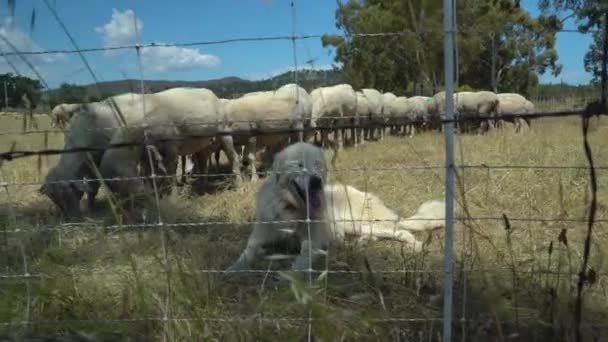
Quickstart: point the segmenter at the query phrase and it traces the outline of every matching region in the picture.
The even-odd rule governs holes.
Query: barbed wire
[[[493,114],[489,116],[481,116],[455,113],[455,119],[449,120],[432,114],[427,118],[410,118],[406,116],[398,117],[385,115],[373,116],[323,116],[316,119],[320,124],[315,121],[315,126],[305,127],[306,132],[340,129],[363,128],[389,128],[394,125],[439,123],[440,124],[515,119],[526,119],[531,120],[552,117],[585,116],[604,116],[608,114],[600,110],[578,109],[558,111],[539,111],[532,113],[509,113]],[[78,128],[79,131],[88,132],[93,132],[109,130],[167,127],[180,124],[202,128],[207,127],[216,127],[227,131],[201,137],[213,137],[218,134],[231,135],[269,134],[294,133],[293,129],[289,130],[284,128],[263,131],[259,129],[239,130],[235,132],[230,131],[232,125],[247,125],[258,126],[266,124],[283,125],[289,125],[300,121],[309,122],[314,120],[310,118],[266,119],[248,120],[233,120],[223,119],[218,117],[184,120],[173,123],[133,123],[122,126],[106,127],[94,127]],[[1,131],[0,135],[24,135],[58,133],[66,133],[70,131],[70,127],[66,128]],[[345,121],[363,119],[371,122],[353,124]],[[323,123],[333,120],[337,121],[331,124]]]
[[[151,138],[150,144],[188,141],[206,138],[215,138],[221,136],[257,136],[316,132],[321,131],[333,131],[339,129],[374,128],[389,128],[395,125],[394,123],[376,123],[363,125],[346,123],[337,123],[334,125],[321,125],[314,127],[305,127],[301,129],[295,128],[255,128],[245,131],[239,130],[233,131],[229,128],[223,128],[219,123],[198,123],[195,122],[187,124],[191,126],[208,127],[216,129],[216,131],[202,134],[192,134],[175,137],[161,138]],[[126,142],[124,143],[111,143],[105,147],[79,147],[63,149],[19,150],[4,152],[0,153],[0,160],[5,160],[10,161],[14,159],[37,155],[51,155],[81,152],[102,152],[109,149],[113,149],[129,147],[144,146],[145,142]],[[452,120],[443,119],[437,120],[443,124],[448,123],[478,122],[490,120],[513,119],[535,119],[551,117],[564,117],[579,116],[586,117],[594,115],[599,116],[606,116],[608,113],[591,113],[587,110],[582,111],[566,111],[528,114],[511,114],[507,115],[503,114],[494,116],[490,118],[483,118],[468,116],[461,116]],[[293,120],[268,120],[268,122],[274,123],[281,122],[293,123]],[[142,128],[145,130],[152,126],[144,124],[133,128]],[[172,125],[160,125],[160,127],[172,127]],[[238,121],[241,123],[252,123],[249,121]]]
[[[411,274],[439,274],[445,271],[441,269],[399,269],[379,270],[343,270],[321,269],[295,270],[256,269],[244,270],[203,269],[185,270],[178,271],[184,275],[193,275],[210,274],[214,275],[245,274],[257,275],[262,274],[271,274],[278,275],[289,272],[298,273],[326,274],[335,275],[353,275],[376,274],[388,275]],[[468,268],[463,271],[466,273],[503,273],[511,275],[514,272],[518,274],[545,275],[576,276],[578,272],[570,271],[559,271],[542,269],[524,270],[518,269],[514,270],[508,267],[480,267],[476,268]],[[74,276],[74,270],[72,267],[69,272],[59,272],[51,274],[43,273],[12,274],[8,273],[0,274],[0,280],[7,281],[22,281],[26,279],[32,279],[45,280],[60,279]],[[78,276],[84,278],[122,275],[127,272],[95,270],[89,271],[77,272]],[[137,270],[137,275],[156,275],[162,272],[157,272],[149,270]],[[602,278],[608,276],[608,273],[595,273],[595,275]],[[281,256],[284,260],[290,258]]]
[[[414,171],[446,169],[446,166],[434,165],[418,165],[399,164],[384,167],[374,166],[334,169],[330,170],[330,174],[334,173],[338,174],[349,173],[368,173],[366,172],[381,173],[400,172],[408,170]],[[478,164],[459,164],[454,167],[461,169],[507,170],[545,170],[549,171],[556,170],[589,170],[589,166],[540,165],[500,165]],[[90,179],[86,178],[78,179],[69,179],[54,181],[35,182],[33,181],[9,182],[8,181],[0,182],[0,187],[33,186],[37,186],[45,184],[95,183],[101,181],[121,181],[148,180],[153,177],[149,175],[140,175],[142,176],[120,177],[106,177]],[[224,178],[236,175],[230,172],[211,172],[209,173],[188,173],[188,177],[193,179],[206,178]],[[258,176],[267,176],[271,174],[281,174],[284,172],[278,171],[255,171]],[[161,179],[172,179],[182,177],[176,173],[175,175],[154,175],[154,178]],[[608,170],[608,166],[594,166],[594,169],[600,171]]]
[[[56,226],[40,226],[21,229],[3,230],[2,233],[7,234],[19,234],[37,232],[49,232],[58,231],[62,232],[101,231],[140,231],[145,228],[158,228],[160,227],[172,229],[179,228],[193,228],[227,226],[252,226],[256,224],[279,224],[302,223],[389,223],[397,224],[397,221],[390,219],[346,219],[316,220],[295,219],[291,220],[255,221],[210,221],[190,222],[168,223],[146,223],[103,225],[97,222],[72,222],[62,223]],[[575,218],[565,218],[557,217],[553,218],[531,217],[508,217],[508,221],[517,222],[562,223],[587,223],[587,219]],[[504,222],[505,218],[502,216],[477,216],[473,217],[463,216],[455,216],[454,219],[461,222],[474,221],[493,221]],[[436,221],[439,219],[433,217],[425,218],[412,218],[400,217],[401,220],[410,221]],[[563,227],[545,227],[546,229],[567,230],[576,230],[579,228],[573,227]],[[599,218],[594,222],[599,223],[608,223],[608,218]]]
[[[396,32],[371,32],[351,33],[344,35],[336,32],[298,35],[279,35],[269,36],[239,37],[216,40],[205,40],[186,42],[155,42],[128,44],[111,46],[70,49],[53,49],[32,51],[6,52],[5,56],[11,56],[20,54],[25,56],[32,55],[57,54],[70,54],[126,50],[149,48],[190,47],[216,45],[244,42],[252,42],[279,41],[284,40],[288,41],[314,39],[321,38],[326,35],[359,38],[381,38],[393,36],[402,36],[414,34],[416,32],[408,31],[398,31]],[[584,32],[573,29],[560,29],[558,30],[549,29],[545,30],[535,30],[535,32],[541,31],[545,32],[564,33],[576,33],[584,35],[592,34],[595,30]],[[458,33],[477,34],[482,33],[487,35],[487,32],[470,28],[457,30]],[[424,29],[428,33],[432,33],[433,30]]]

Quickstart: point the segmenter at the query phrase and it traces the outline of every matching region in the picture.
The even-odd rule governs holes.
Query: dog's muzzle
[[[309,208],[310,216],[316,216],[320,211],[322,203],[322,197],[323,181],[318,175],[301,175],[294,179],[292,182],[296,192],[299,198],[304,205]]]

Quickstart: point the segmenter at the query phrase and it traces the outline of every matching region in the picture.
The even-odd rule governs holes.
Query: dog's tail
[[[417,211],[413,216],[400,220],[397,224],[400,228],[411,231],[423,231],[432,230],[444,227],[445,223],[445,202],[438,200],[431,200],[420,205]]]

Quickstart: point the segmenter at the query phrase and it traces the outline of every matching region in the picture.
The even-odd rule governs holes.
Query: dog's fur
[[[283,237],[294,234],[300,239],[300,253],[292,264],[292,270],[305,270],[310,268],[319,254],[323,254],[332,242],[341,242],[346,234],[357,235],[365,239],[387,238],[405,242],[411,244],[415,250],[421,250],[422,244],[407,230],[420,231],[443,227],[445,204],[440,201],[430,201],[422,204],[414,216],[400,220],[398,216],[384,205],[378,197],[369,193],[362,192],[348,185],[336,184],[326,184],[327,170],[325,159],[321,149],[313,145],[301,142],[290,145],[277,154],[273,163],[272,172],[256,194],[256,222],[245,249],[236,262],[228,268],[229,271],[248,270],[259,257],[264,254],[264,247]]]

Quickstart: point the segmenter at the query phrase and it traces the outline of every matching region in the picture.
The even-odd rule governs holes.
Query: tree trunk
[[[497,80],[496,61],[496,52],[495,35],[491,33],[491,86],[494,92],[497,93]]]
[[[601,103],[603,108],[605,109],[607,104],[607,96],[608,96],[607,92],[608,70],[607,71],[608,65],[608,11],[604,15],[604,25],[602,53],[602,62],[601,85]]]

